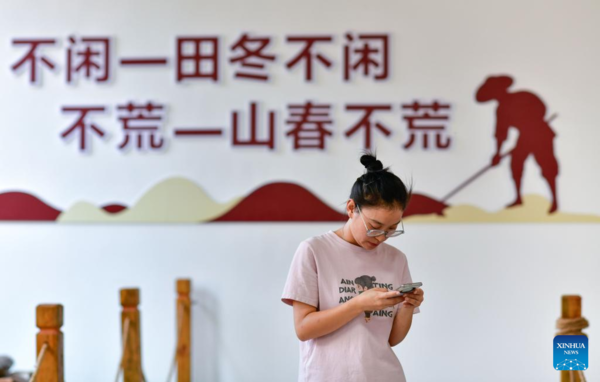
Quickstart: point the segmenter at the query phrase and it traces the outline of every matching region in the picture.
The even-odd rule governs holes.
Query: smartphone
[[[416,282],[414,283],[404,284],[397,288],[396,291],[401,292],[400,296],[410,292],[419,287],[423,285],[421,282]]]

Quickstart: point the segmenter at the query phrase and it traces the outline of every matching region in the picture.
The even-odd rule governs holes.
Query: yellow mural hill
[[[170,178],[153,187],[134,205],[121,212],[115,213],[109,213],[99,207],[86,202],[78,202],[60,215],[57,220],[60,223],[80,223],[84,222],[97,223],[129,223],[133,222],[148,223],[195,223],[213,220],[228,211],[240,202],[242,198],[237,198],[229,202],[221,204],[213,201],[198,185],[184,178]]]
[[[410,216],[406,218],[406,222],[417,223],[571,223],[575,222],[586,223],[600,223],[600,216],[595,215],[575,214],[558,211],[552,214],[547,214],[550,207],[550,201],[544,197],[539,195],[527,195],[523,197],[523,204],[519,206],[508,208],[495,212],[489,212],[477,207],[468,205],[458,205],[449,207],[444,210],[444,216],[439,216],[434,214],[428,215],[424,215]]]

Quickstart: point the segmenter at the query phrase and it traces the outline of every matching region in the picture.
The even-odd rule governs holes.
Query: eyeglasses
[[[363,217],[361,210],[360,212],[360,208],[357,204],[356,206],[358,211],[364,224],[367,231],[366,233],[368,237],[376,237],[381,235],[385,235],[386,238],[395,237],[404,234],[405,230],[404,229],[403,220],[401,220],[402,229],[393,231],[380,230],[374,229],[369,229],[367,226],[366,222]]]

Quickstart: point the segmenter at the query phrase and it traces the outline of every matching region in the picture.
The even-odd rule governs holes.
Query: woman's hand
[[[410,307],[415,308],[420,306],[424,300],[424,291],[420,288],[418,288],[406,294],[402,297],[404,297],[403,306],[406,307]]]
[[[400,294],[396,291],[389,291],[384,288],[373,288],[362,293],[353,299],[361,311],[372,311],[381,310],[395,305],[404,301],[406,297],[398,295]]]

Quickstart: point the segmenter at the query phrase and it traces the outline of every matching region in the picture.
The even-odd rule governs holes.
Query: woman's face
[[[386,240],[386,236],[382,235],[375,237],[371,237],[367,236],[367,229],[373,229],[389,231],[395,231],[402,220],[403,210],[398,207],[390,209],[386,207],[372,207],[368,206],[360,207],[360,213],[353,200],[349,200],[347,205],[347,209],[351,220],[349,225],[351,232],[356,244],[368,250],[375,249],[381,243]]]

